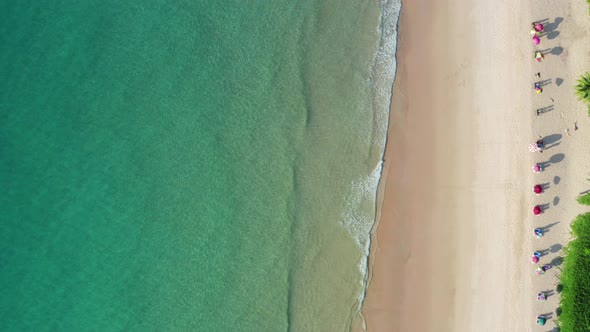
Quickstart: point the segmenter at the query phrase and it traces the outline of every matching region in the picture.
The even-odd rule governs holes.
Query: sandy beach
[[[367,331],[529,331],[535,328],[535,317],[541,313],[555,319],[559,301],[555,291],[546,302],[536,302],[537,292],[555,290],[563,246],[569,240],[569,222],[584,209],[575,202],[577,194],[589,189],[590,157],[584,144],[590,141],[590,125],[585,106],[573,96],[574,81],[589,68],[587,57],[590,52],[590,30],[587,3],[581,2],[539,0],[535,2],[472,2],[464,0],[418,0],[404,2],[399,27],[398,68],[394,85],[388,140],[378,210],[378,224],[372,235],[369,285],[362,311]],[[540,260],[553,266],[544,276],[537,276],[529,257],[538,249],[547,254]],[[544,21],[546,28],[539,46],[533,46],[529,32],[532,21]],[[543,136],[548,145],[544,153],[530,153],[526,147],[539,136]],[[547,166],[543,173],[534,174],[531,169],[534,162],[542,162]],[[536,94],[532,88],[537,79],[545,82],[543,94]],[[532,56],[537,49],[545,52],[545,62],[537,63]],[[537,197],[532,191],[533,184],[542,184],[547,190]],[[546,212],[534,217],[531,212],[536,204],[544,205]],[[545,228],[545,236],[537,240],[532,234],[535,227]],[[555,325],[550,321],[544,330],[551,330]],[[535,110],[541,108],[547,111],[537,116]]]

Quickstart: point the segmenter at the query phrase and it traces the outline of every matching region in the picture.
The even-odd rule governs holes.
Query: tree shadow
[[[548,52],[554,55],[559,55],[563,52],[563,48],[558,46],[559,47],[555,47],[553,48]]]
[[[556,81],[555,82],[557,86],[561,86],[563,84],[564,80],[565,79],[560,78],[556,78]]]
[[[556,308],[555,313],[557,317],[561,316],[562,311],[561,307],[557,307],[559,308]]]
[[[554,184],[557,185],[560,183],[560,178],[559,176],[555,176],[554,179]]]
[[[556,287],[556,291],[557,293],[561,293],[562,292],[564,287],[563,284],[558,284]]]
[[[561,199],[557,196],[555,196],[553,200],[553,206],[557,206],[559,204],[560,200]]]

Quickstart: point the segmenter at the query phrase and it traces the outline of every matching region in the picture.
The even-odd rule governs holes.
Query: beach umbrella
[[[540,205],[539,207],[538,205],[534,207],[533,210],[533,214],[536,215],[540,215],[542,213],[542,209]]]
[[[535,185],[533,189],[534,191],[534,193],[539,194],[543,192],[543,190],[542,186],[537,184],[538,185]]]
[[[531,260],[533,261],[531,262],[535,264],[539,262],[539,257],[537,256],[532,256]]]
[[[546,323],[546,318],[542,316],[538,316],[537,319],[537,324],[541,326],[544,326]]]
[[[535,23],[534,30],[537,32],[541,32],[545,29],[544,28],[543,24],[539,23],[537,23],[536,25]]]
[[[538,269],[537,267],[536,273],[539,275],[543,275],[545,271],[540,267]]]
[[[531,143],[530,145],[529,143],[529,151],[534,152],[538,151],[538,148],[536,144],[535,143]]]
[[[541,44],[540,43],[540,38],[535,34],[532,39],[534,44],[537,45]]]
[[[540,172],[541,172],[542,169],[540,165],[538,164],[534,164],[533,168],[533,172],[539,173]]]

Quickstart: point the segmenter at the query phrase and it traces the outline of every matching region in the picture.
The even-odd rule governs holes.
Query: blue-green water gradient
[[[349,328],[362,289],[360,263],[363,253],[342,220],[351,183],[373,171],[381,151],[374,147],[374,115],[371,109],[371,66],[378,41],[379,7],[372,1],[178,1],[64,1],[7,1],[0,4],[0,176],[2,216],[0,222],[0,330],[16,331],[71,330],[167,330],[232,331],[343,330]]]

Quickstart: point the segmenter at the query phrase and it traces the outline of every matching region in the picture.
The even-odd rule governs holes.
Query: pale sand
[[[590,125],[585,106],[575,99],[572,88],[577,77],[590,67],[590,23],[587,6],[583,1],[551,0],[523,1],[412,0],[403,2],[397,58],[398,66],[392,103],[391,124],[385,158],[384,179],[380,188],[379,224],[372,237],[370,282],[363,308],[367,331],[527,331],[536,329],[534,321],[537,314],[554,312],[558,305],[558,296],[551,296],[545,304],[535,301],[537,291],[555,289],[557,266],[543,276],[536,276],[530,258],[532,250],[553,249],[541,262],[550,262],[561,255],[559,248],[569,240],[569,222],[584,209],[574,201],[578,193],[590,189],[590,147]],[[542,37],[540,49],[554,49],[542,64],[534,62],[529,22],[547,18],[551,24],[563,17],[552,34]],[[560,133],[559,143],[541,154],[528,152],[527,147],[539,135],[548,136]],[[552,82],[540,96],[531,88],[537,71]],[[532,174],[533,161],[553,161],[542,174]],[[533,239],[532,228],[553,225],[543,239]],[[549,183],[548,191],[538,197],[531,192],[534,183]],[[531,211],[534,204],[551,204],[541,217],[533,217]],[[552,104],[555,109],[537,118],[533,110]],[[550,322],[543,331],[550,330],[554,325]],[[558,87],[557,78],[564,79]],[[579,129],[574,131],[575,120]]]

